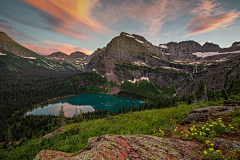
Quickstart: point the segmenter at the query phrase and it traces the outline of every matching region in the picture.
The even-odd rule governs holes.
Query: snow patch
[[[20,56],[23,58],[32,59],[37,59],[34,57],[26,57]]]
[[[169,70],[172,70],[170,69],[176,70],[181,70],[173,67],[161,67]]]
[[[202,62],[193,62],[188,64],[191,64],[189,65],[200,64],[204,62]]]
[[[144,66],[148,66],[148,65],[142,62],[138,61],[133,63],[137,64],[135,65]]]
[[[149,82],[149,78],[147,77],[141,77],[143,78],[136,79],[134,78],[133,82],[132,80],[128,80],[129,82],[134,83],[140,80],[145,80]]]
[[[156,58],[162,60],[162,59],[156,56],[154,56],[152,55],[153,58]]]
[[[30,60],[29,62],[33,64],[32,60],[31,62]]]
[[[210,56],[219,55],[233,53],[240,53],[240,51],[234,51],[232,52],[200,52],[192,53],[192,54],[197,56],[198,57],[202,57],[202,58]]]
[[[144,43],[144,42],[137,39],[135,39],[136,41],[140,43]]]
[[[0,55],[6,55],[8,54],[4,54],[0,52]]]
[[[134,36],[126,34],[126,36],[133,38],[136,38]]]
[[[169,48],[165,45],[160,45],[159,47],[167,49]]]

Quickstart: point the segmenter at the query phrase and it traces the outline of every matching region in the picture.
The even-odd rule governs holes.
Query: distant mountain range
[[[171,42],[157,46],[153,45],[143,37],[138,35],[125,33],[123,32],[118,36],[112,39],[105,48],[97,49],[93,54],[89,56],[84,53],[78,51],[70,54],[70,55],[60,52],[56,52],[46,56],[42,56],[22,46],[7,36],[4,32],[0,32],[0,62],[6,65],[9,69],[14,70],[21,68],[35,68],[58,71],[76,71],[81,72],[94,71],[107,78],[108,81],[115,81],[117,85],[122,85],[126,80],[133,83],[140,80],[146,80],[152,83],[156,83],[162,88],[170,87],[174,85],[176,89],[176,93],[185,94],[196,91],[199,85],[199,75],[201,75],[201,80],[208,80],[203,77],[210,77],[214,75],[223,79],[218,83],[224,83],[226,77],[224,73],[226,69],[225,65],[236,66],[238,63],[238,58],[234,60],[231,59],[232,57],[239,57],[240,53],[240,42],[234,42],[230,48],[220,48],[219,45],[207,42],[202,46],[198,43],[194,41]],[[221,89],[224,87],[220,85],[216,85],[211,89]],[[230,73],[227,76],[231,75],[230,79],[238,78]],[[212,73],[221,68],[221,73]],[[113,94],[119,92],[121,88],[111,93]],[[234,73],[238,72],[239,67],[235,68]],[[192,85],[192,89],[188,88]]]
[[[57,71],[76,71],[78,72],[83,70],[85,65],[85,64],[82,63],[77,61],[68,61],[52,59],[40,55],[24,47],[13,40],[4,33],[0,31],[0,63],[2,64],[9,69],[12,70],[31,69],[43,69]],[[72,55],[72,57],[76,56],[78,53]],[[83,57],[80,54],[79,57]]]

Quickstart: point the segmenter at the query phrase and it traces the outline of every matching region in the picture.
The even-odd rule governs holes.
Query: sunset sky
[[[212,42],[220,45],[220,47],[229,47],[234,41],[240,41],[240,0],[0,0],[0,31],[4,32],[17,42],[34,51],[41,54],[50,54],[54,52],[59,51],[69,54],[75,51],[81,51],[90,54],[98,48],[102,48],[114,37],[118,35],[122,32],[141,35],[155,45],[172,41],[194,40],[202,44],[206,42]]]

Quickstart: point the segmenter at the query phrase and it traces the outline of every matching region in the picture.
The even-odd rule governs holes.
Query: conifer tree
[[[63,106],[61,106],[61,110],[59,110],[58,121],[58,125],[61,127],[65,125],[65,114],[64,113]]]
[[[75,112],[73,118],[75,123],[78,123],[80,118],[78,112],[77,108],[76,106]]]
[[[124,115],[127,111],[126,110],[126,106],[124,104],[123,109],[123,110]]]

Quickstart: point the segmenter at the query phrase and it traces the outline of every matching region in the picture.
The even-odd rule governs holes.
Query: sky
[[[137,34],[143,36],[154,45],[164,44],[172,41],[177,42],[189,40],[194,40],[202,45],[206,42],[213,42],[223,48],[230,47],[233,42],[240,41],[240,0],[0,0],[0,31],[4,32],[14,40],[26,47],[40,54],[50,54],[54,52],[60,51],[67,54],[77,51],[81,51],[89,55],[99,48],[105,47],[111,40],[122,32],[126,32],[132,34]]]

